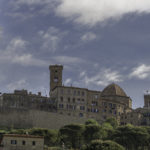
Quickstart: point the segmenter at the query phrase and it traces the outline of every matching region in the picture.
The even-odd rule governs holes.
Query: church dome
[[[123,89],[119,86],[113,83],[113,84],[108,85],[102,92],[101,95],[104,96],[122,96],[127,97],[127,96]]]

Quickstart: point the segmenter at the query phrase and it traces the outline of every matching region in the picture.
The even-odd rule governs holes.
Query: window
[[[69,88],[68,90],[68,94],[71,94],[71,92]]]
[[[58,82],[58,77],[54,77],[54,82]]]
[[[92,106],[97,106],[99,104],[95,101],[92,101]]]
[[[60,97],[60,101],[63,102],[63,97]]]
[[[85,110],[85,106],[80,106],[80,110]]]
[[[107,106],[107,102],[103,102],[102,104],[103,106]]]
[[[112,108],[112,103],[109,103],[109,107]]]
[[[11,144],[17,145],[15,144],[17,144],[17,141],[15,140],[11,140]]]
[[[35,146],[36,144],[36,142],[34,141],[32,141],[32,145]]]
[[[80,103],[80,99],[78,99],[78,103]]]
[[[104,108],[103,112],[107,112],[106,108],[105,110]]]
[[[94,95],[94,98],[97,99],[98,99],[98,95]]]
[[[83,113],[79,113],[79,117],[83,117]]]
[[[63,104],[59,104],[59,108],[63,108]]]
[[[113,104],[113,108],[116,108],[116,104]]]
[[[82,92],[82,96],[86,95],[85,94],[83,90]]]
[[[64,92],[62,88],[60,92],[61,92],[62,95]]]
[[[75,103],[75,98],[73,98],[73,103]]]
[[[22,145],[25,145],[27,143],[24,141],[22,141]]]
[[[73,108],[74,111],[76,108],[76,106],[71,107]]]
[[[70,98],[68,98],[68,102],[70,103]]]
[[[82,99],[82,102],[84,102],[84,99]]]
[[[73,92],[74,96],[76,95],[76,91]]]
[[[80,91],[78,91],[78,96],[80,96]]]

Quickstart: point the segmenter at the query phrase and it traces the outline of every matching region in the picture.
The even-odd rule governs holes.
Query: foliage
[[[146,130],[142,127],[135,127],[131,125],[125,125],[127,126],[122,126],[117,128],[112,137],[112,141],[113,140],[122,145],[127,149],[129,149],[138,150],[139,147],[143,147],[143,146],[147,145],[147,142],[149,138],[149,136]]]
[[[95,140],[91,141],[91,142],[89,146],[82,147],[82,150],[124,150],[124,147],[115,142],[111,141],[106,141],[98,140]]]
[[[105,123],[109,123],[114,129],[117,128],[118,124],[117,120],[114,118],[108,118],[105,122]]]
[[[86,125],[92,125],[90,124],[95,125],[99,125],[97,121],[93,119],[90,119],[86,121],[85,124]]]
[[[59,130],[60,142],[61,142],[60,144],[64,143],[66,147],[73,148],[77,148],[81,147],[81,146],[83,143],[83,138],[82,134],[84,130],[84,126],[83,125],[73,124],[69,124],[71,125],[67,125],[63,127]]]

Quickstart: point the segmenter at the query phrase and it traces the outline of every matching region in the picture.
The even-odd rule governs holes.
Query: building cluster
[[[95,119],[100,123],[104,121],[108,118],[112,117],[116,118],[121,125],[127,124],[129,123],[135,125],[150,125],[150,95],[148,94],[144,96],[144,102],[145,104],[143,108],[132,109],[132,101],[130,97],[126,94],[122,88],[117,85],[118,84],[113,83],[107,86],[103,91],[99,91],[91,90],[84,88],[69,86],[64,86],[62,77],[63,71],[63,65],[52,65],[49,67],[50,73],[50,97],[46,97],[42,96],[40,92],[37,95],[30,92],[29,93],[25,90],[15,90],[14,93],[5,93],[0,96],[0,110],[12,108],[14,109],[35,110],[50,112],[61,115],[66,116],[70,116],[70,118],[76,117],[77,118],[89,119],[91,118]]]

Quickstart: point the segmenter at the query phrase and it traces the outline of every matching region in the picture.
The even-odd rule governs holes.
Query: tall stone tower
[[[144,97],[144,107],[146,108],[150,108],[150,94],[145,94]]]
[[[62,74],[63,66],[61,65],[51,65],[49,66],[50,74],[50,93],[55,87],[59,86],[62,86]]]

